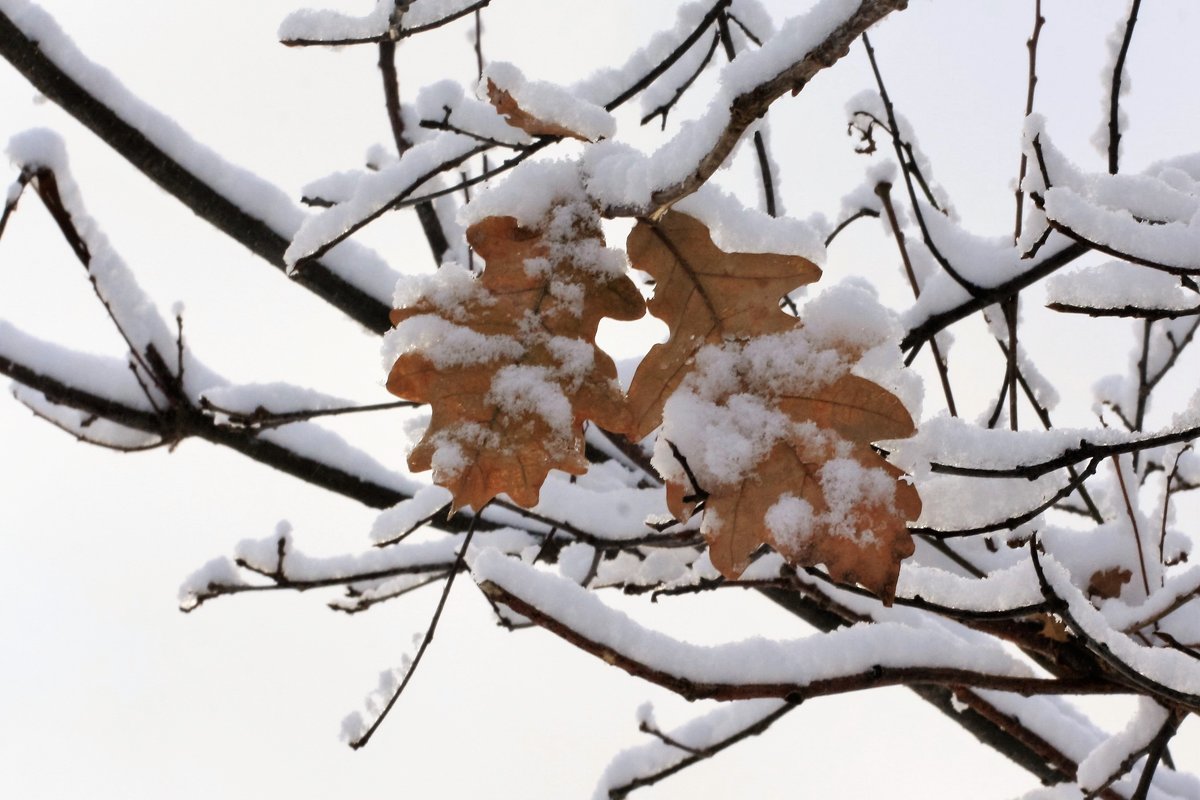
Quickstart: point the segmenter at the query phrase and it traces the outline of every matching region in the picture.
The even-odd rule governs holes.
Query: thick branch
[[[747,129],[764,114],[772,103],[788,92],[797,93],[821,70],[831,66],[847,54],[851,45],[865,30],[891,12],[905,8],[908,0],[863,0],[856,11],[802,58],[770,79],[735,97],[731,102],[729,120],[713,146],[698,162],[688,175],[676,183],[652,192],[649,209],[609,209],[614,216],[646,216],[665,208],[695,191],[711,177],[732,152]]]
[[[1026,694],[1057,694],[1110,693],[1126,690],[1105,680],[1086,677],[1053,679],[989,674],[960,668],[931,666],[901,667],[878,665],[861,672],[814,680],[807,683],[742,683],[704,682],[662,671],[612,647],[594,640],[495,583],[485,580],[479,586],[491,601],[502,604],[583,650],[633,675],[663,687],[687,699],[740,700],[758,698],[778,698],[797,703],[810,698],[896,685],[922,685],[967,686]]]
[[[973,691],[929,685],[909,686],[909,688],[981,742],[1005,756],[1045,783],[1074,779],[1078,764],[1055,746],[1035,734],[1014,717],[1001,711]],[[763,594],[820,631],[826,632],[856,621],[856,617],[835,604],[825,596],[805,596],[793,591],[764,589]]]
[[[212,418],[196,409],[177,407],[164,415],[142,409],[72,386],[8,357],[0,356],[0,373],[44,394],[50,400],[134,429],[158,434],[173,442],[191,435],[233,449],[253,459],[315,485],[377,508],[387,508],[407,498],[396,489],[370,481],[257,436],[251,431],[218,425]],[[439,527],[457,530],[465,529],[470,520],[453,518],[439,523]]]
[[[242,209],[203,179],[187,169],[101,100],[80,85],[40,50],[38,43],[30,39],[0,10],[0,55],[7,60],[41,93],[67,111],[155,183],[211,224],[281,270],[284,266],[283,255],[290,241],[265,221]],[[369,329],[382,333],[390,328],[387,305],[345,281],[326,265],[318,261],[306,265],[295,280]]]

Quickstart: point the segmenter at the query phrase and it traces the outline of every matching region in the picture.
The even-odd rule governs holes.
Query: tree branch
[[[239,206],[199,176],[190,171],[153,141],[140,129],[82,86],[59,66],[0,9],[0,55],[11,63],[37,90],[68,112],[151,180],[213,226],[281,270],[285,269],[283,254],[289,244],[289,233],[278,230],[263,219]],[[387,304],[346,281],[326,264],[318,260],[293,279],[367,328],[380,333],[390,329]]]
[[[820,71],[831,66],[847,54],[851,45],[866,29],[892,12],[907,7],[907,0],[862,0],[858,8],[819,44],[806,53],[804,57],[769,79],[734,97],[730,105],[729,121],[707,153],[703,155],[687,176],[672,185],[660,188],[652,193],[648,208],[614,208],[606,210],[613,216],[652,216],[695,191],[711,177],[731,153],[747,129],[764,114],[772,103],[788,92],[796,94]]]
[[[910,359],[918,348],[931,339],[937,333],[955,323],[998,302],[1002,301],[1060,269],[1090,251],[1091,246],[1078,242],[1072,242],[1032,265],[1028,270],[993,287],[982,287],[978,294],[954,307],[931,315],[924,321],[909,330],[899,344],[903,350],[910,351]]]
[[[966,686],[1025,694],[1103,694],[1127,691],[1124,687],[1114,685],[1106,680],[1088,677],[1052,679],[989,674],[965,669],[932,666],[900,667],[876,665],[868,670],[800,683],[770,683],[703,681],[673,674],[654,667],[603,643],[593,640],[568,624],[490,580],[484,580],[479,587],[491,601],[502,604],[588,653],[631,674],[667,689],[687,699],[743,700],[757,698],[779,698],[795,703],[812,698],[887,686],[912,685]]]
[[[1133,0],[1130,9],[1121,45],[1115,63],[1110,88],[1108,129],[1109,133],[1108,154],[1108,170],[1110,174],[1117,174],[1119,167],[1119,146],[1121,135],[1119,123],[1119,106],[1124,67],[1142,0]]]

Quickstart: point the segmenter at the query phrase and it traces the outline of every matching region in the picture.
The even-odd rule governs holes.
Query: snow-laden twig
[[[980,647],[979,641],[969,644],[944,631],[890,623],[854,627],[807,639],[784,642],[751,640],[710,647],[692,645],[646,629],[622,613],[609,609],[595,596],[574,583],[526,566],[495,551],[484,551],[472,565],[474,576],[486,595],[599,658],[690,699],[707,698],[726,700],[774,697],[795,700],[897,684],[967,685],[1029,694],[1108,692],[1114,688],[1093,679],[1043,679],[998,648]]]
[[[596,787],[595,800],[624,798],[637,789],[653,785],[694,764],[712,757],[746,738],[761,734],[777,721],[799,706],[784,701],[772,700],[749,700],[726,705],[664,733],[650,720],[643,720],[639,729],[656,737],[653,741],[627,749],[617,754],[605,769]]]
[[[227,161],[189,136],[177,123],[133,95],[112,73],[86,58],[48,14],[27,0],[0,1],[0,52],[39,92],[77,118],[145,175],[227,235],[277,267],[284,268],[283,254],[306,214],[276,186]],[[381,332],[387,329],[388,298],[396,276],[379,256],[360,246],[352,245],[309,264],[297,281],[368,328]]]

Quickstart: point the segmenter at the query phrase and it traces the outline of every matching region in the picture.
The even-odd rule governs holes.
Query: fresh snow
[[[540,121],[560,126],[592,141],[613,137],[616,131],[616,120],[603,108],[580,98],[566,89],[549,82],[528,80],[518,68],[507,62],[493,61],[486,66],[477,89],[477,96],[483,99],[488,98],[489,84],[510,95],[521,110]]]
[[[870,671],[876,665],[890,667],[920,666],[972,670],[1001,676],[1032,677],[1031,670],[996,646],[969,644],[947,632],[931,628],[920,629],[897,623],[859,625],[804,639],[785,641],[751,639],[714,646],[693,645],[646,628],[628,616],[605,605],[600,598],[568,580],[521,563],[494,550],[486,550],[475,558],[471,568],[477,583],[492,582],[582,636],[657,671],[700,684],[786,684],[800,687],[824,680]]]

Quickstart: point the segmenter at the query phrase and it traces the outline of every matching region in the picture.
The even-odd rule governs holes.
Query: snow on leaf
[[[721,341],[726,335],[751,336],[786,331],[795,321],[777,307],[779,298],[798,287],[816,281],[821,273],[817,266],[803,257],[772,254],[726,253],[716,247],[706,226],[692,216],[669,211],[658,222],[640,221],[628,238],[627,251],[633,265],[651,274],[658,283],[654,297],[649,303],[650,312],[668,324],[673,334],[667,343],[654,346],[637,369],[628,397],[634,417],[634,437],[643,438],[660,424],[663,406],[688,370],[687,362],[704,343]]]
[[[635,374],[629,393],[635,436],[643,436],[664,421],[654,462],[668,482],[667,505],[679,520],[687,520],[703,505],[702,531],[708,540],[712,564],[729,579],[740,577],[760,545],[770,545],[794,565],[824,564],[835,580],[861,583],[889,602],[894,595],[901,561],[915,551],[906,523],[919,515],[921,506],[916,490],[869,446],[875,440],[908,437],[915,431],[908,411],[897,397],[879,385],[850,373],[862,352],[860,343],[824,330],[812,330],[777,307],[780,296],[819,277],[819,269],[804,258],[774,254],[727,253],[716,247],[702,222],[671,211],[658,221],[638,223],[627,246],[633,265],[650,273],[658,283],[650,308],[672,331],[668,341],[652,349]]]
[[[616,129],[615,119],[601,107],[580,99],[565,89],[547,82],[527,80],[512,64],[493,62],[486,70],[481,88],[486,90],[487,98],[509,125],[534,136],[551,136],[566,137],[590,142],[612,137]]]
[[[835,580],[862,584],[889,602],[894,595],[901,561],[911,555],[915,548],[905,522],[920,516],[920,499],[912,485],[897,481],[903,473],[880,458],[869,446],[871,440],[909,435],[913,432],[911,420],[897,399],[883,388],[856,376],[846,376],[809,397],[779,397],[778,406],[797,424],[751,472],[732,484],[717,484],[707,491],[702,529],[709,541],[711,562],[728,578],[739,577],[760,545],[769,544],[794,565],[824,564]],[[673,482],[667,498],[679,497],[680,484]],[[676,501],[671,511],[691,515]]]
[[[432,404],[432,419],[425,434],[408,458],[414,471],[433,469],[434,482],[451,490],[453,510],[469,505],[476,510],[502,492],[526,508],[538,503],[540,489],[551,468],[581,475],[586,469],[582,424],[590,419],[609,431],[626,432],[630,422],[612,360],[597,347],[594,339],[600,318],[637,319],[645,308],[636,286],[624,275],[618,252],[605,249],[596,210],[584,202],[568,202],[552,207],[536,227],[522,227],[514,217],[492,216],[475,223],[467,230],[468,241],[488,265],[479,278],[454,265],[445,265],[435,280],[423,279],[414,292],[403,293],[411,302],[391,315],[395,326],[384,346],[397,355],[386,386],[399,397]]]

